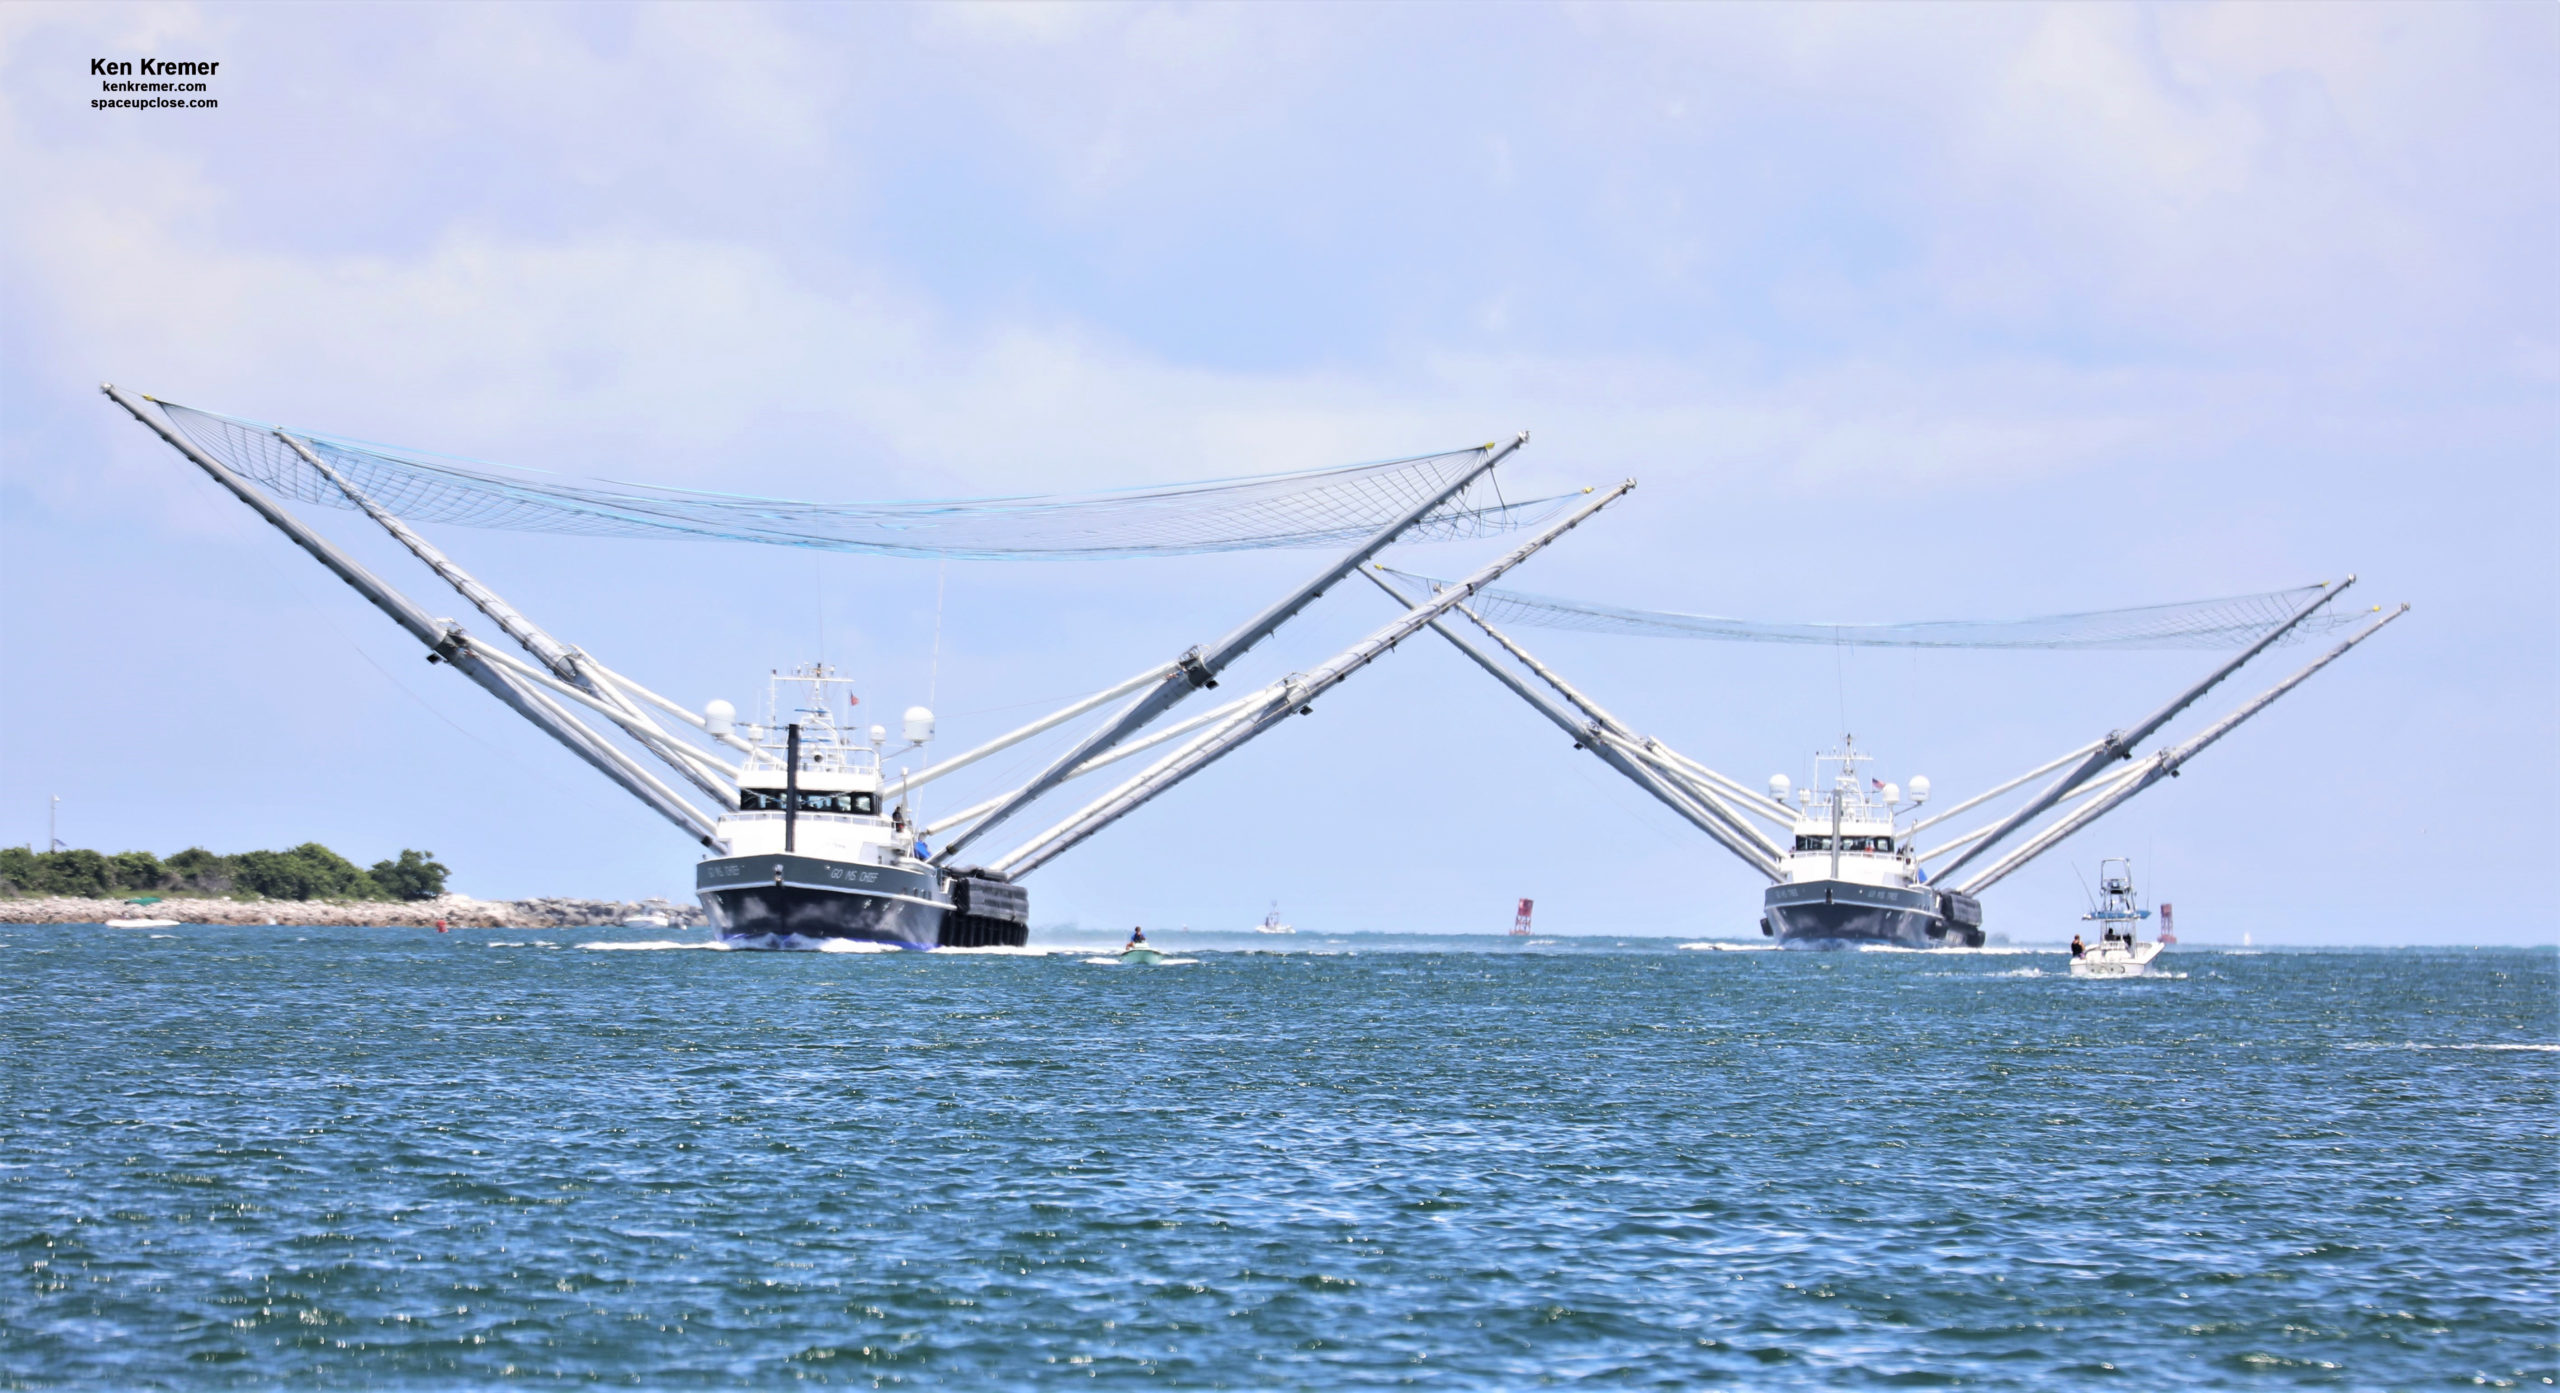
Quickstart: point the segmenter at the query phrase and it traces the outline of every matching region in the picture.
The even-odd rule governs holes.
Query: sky
[[[416,647],[98,394],[101,381],[213,410],[526,467],[831,501],[1111,487],[1398,457],[1532,431],[1507,491],[1640,481],[1634,494],[1515,573],[1524,590],[1775,621],[1990,619],[2258,591],[2357,574],[2346,604],[2413,604],[2410,615],[2154,790],[1990,892],[1986,927],[2024,941],[2067,937],[2100,857],[2125,855],[2193,942],[2487,944],[2560,940],[2560,913],[2529,886],[2560,843],[2560,586],[2560,10],[2547,5],[16,6],[0,13],[0,589],[0,842],[42,843],[55,794],[65,842],[108,850],[328,844],[361,861],[430,848],[471,895],[688,896],[696,847]],[[1029,878],[1037,926],[1244,928],[1274,903],[1302,929],[1498,932],[1525,896],[1547,932],[1747,936],[1761,882],[1436,642],[1409,644],[1295,720]],[[820,657],[859,676],[868,710],[934,705],[948,753],[1221,634],[1321,563],[1310,552],[1111,562],[927,563],[728,544],[557,538],[442,528],[434,539],[551,630],[680,701],[760,704],[767,671]],[[1754,786],[1853,731],[1881,774],[1961,798],[2136,718],[2210,668],[2211,654],[1919,653],[1529,634],[1531,648],[1636,727]],[[215,110],[94,110],[93,58],[219,60]],[[1381,598],[1343,586],[1244,663],[1239,680],[1309,668],[1389,617]],[[348,513],[311,520],[441,613],[463,607]],[[2247,668],[2176,728],[2189,731],[2308,659],[2289,647]],[[1401,548],[1405,568],[1456,574],[1497,543]],[[942,796],[972,802],[1039,759],[1034,748]]]

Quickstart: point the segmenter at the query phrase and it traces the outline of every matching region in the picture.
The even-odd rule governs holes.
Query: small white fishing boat
[[[104,921],[106,927],[121,929],[155,929],[179,927],[182,922],[164,918],[119,918]]]
[[[1294,926],[1281,922],[1275,899],[1264,919],[1255,931],[1264,934],[1292,934],[1296,932]]]
[[[2139,926],[2151,913],[2140,905],[2132,880],[2129,860],[2114,858],[2101,862],[2099,902],[2083,919],[2101,926],[2098,941],[2086,944],[2076,935],[2069,972],[2077,978],[2126,978],[2152,975],[2152,964],[2167,945],[2158,941],[2143,942],[2139,937]]]

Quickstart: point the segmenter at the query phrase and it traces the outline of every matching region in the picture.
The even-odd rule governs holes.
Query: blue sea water
[[[0,1379],[9,1387],[873,1386],[2066,1388],[2547,1386],[2560,1359],[2560,960],[2551,951],[2172,952],[2182,981],[2075,982],[2055,954],[1693,952],[1641,939],[1544,945],[1353,939],[1141,969],[1060,956],[779,954],[579,947],[642,933],[0,927]]]

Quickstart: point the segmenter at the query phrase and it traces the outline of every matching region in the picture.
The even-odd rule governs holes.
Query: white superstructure
[[[1826,880],[1905,889],[1919,882],[1919,868],[1895,823],[1904,797],[1900,786],[1866,777],[1861,767],[1874,758],[1854,747],[1854,736],[1844,735],[1841,748],[1816,754],[1814,780],[1791,792],[1798,812],[1783,869],[1786,884]],[[1773,800],[1789,802],[1790,780],[1778,774],[1769,781]],[[1926,799],[1928,779],[1913,778],[1913,808]]]
[[[771,675],[763,723],[734,728],[749,749],[739,766],[739,805],[718,817],[717,829],[731,856],[785,853],[863,864],[926,870],[912,812],[904,803],[885,807],[883,766],[888,731],[875,725],[866,742],[854,720],[854,680],[820,662]],[[910,731],[930,738],[930,713],[919,707],[908,712],[911,729],[921,715],[924,729]],[[728,725],[728,713],[718,710],[709,719]],[[901,753],[919,748],[925,740],[911,738]],[[787,796],[795,785],[799,795],[795,811]]]

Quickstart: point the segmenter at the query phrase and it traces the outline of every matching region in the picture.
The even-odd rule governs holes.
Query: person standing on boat
[[[2075,959],[2082,958],[2086,952],[2086,948],[2079,934],[2075,933],[2074,937],[2070,945],[2070,956]]]
[[[1130,950],[1147,946],[1143,926],[1134,926],[1130,941],[1124,948],[1124,952]]]

